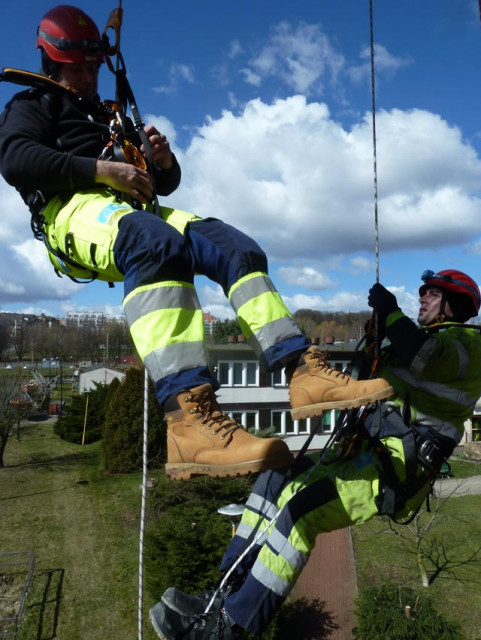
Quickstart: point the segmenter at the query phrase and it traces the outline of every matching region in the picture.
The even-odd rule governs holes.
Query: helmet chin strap
[[[439,324],[444,322],[447,320],[453,320],[453,316],[447,316],[445,309],[447,301],[446,295],[445,295],[444,290],[442,293],[439,313],[435,317],[428,325],[429,326],[435,324]]]

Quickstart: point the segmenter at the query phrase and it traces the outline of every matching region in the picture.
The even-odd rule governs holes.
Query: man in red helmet
[[[248,500],[238,529],[222,560],[221,569],[226,575],[218,588],[200,596],[190,596],[170,586],[149,614],[158,636],[170,640],[233,639],[241,629],[257,635],[263,632],[293,587],[307,561],[318,534],[365,522],[377,515],[389,515],[396,520],[412,518],[422,504],[442,464],[462,438],[465,421],[471,417],[475,404],[481,393],[481,339],[479,327],[463,323],[480,312],[480,293],[477,285],[467,274],[454,270],[425,271],[420,292],[419,327],[401,312],[395,296],[378,282],[371,288],[368,302],[378,315],[378,325],[391,343],[382,352],[380,374],[392,384],[396,396],[376,407],[372,406],[354,420],[352,433],[347,432],[328,452],[301,458],[286,472],[282,470],[267,471],[260,475]]]
[[[256,438],[220,410],[213,391],[219,386],[209,370],[205,351],[203,314],[193,283],[195,273],[205,275],[220,284],[232,305],[248,342],[271,371],[285,366],[290,385],[290,401],[296,418],[320,415],[325,409],[352,407],[388,397],[393,391],[385,380],[356,381],[330,367],[317,347],[310,347],[268,277],[266,255],[252,239],[216,218],[204,219],[176,209],[160,207],[160,215],[152,215],[154,194],[169,195],[180,183],[180,168],[166,138],[152,126],[145,127],[144,144],[138,131],[109,103],[102,103],[97,95],[98,70],[104,59],[103,43],[95,23],[83,11],[71,5],[59,5],[42,17],[36,45],[41,50],[43,70],[55,82],[15,95],[0,117],[0,169],[5,179],[17,188],[32,212],[33,229],[46,245],[50,259],[57,271],[75,278],[85,277],[124,282],[124,310],[136,348],[155,384],[156,396],[167,415],[168,476],[187,479],[193,475],[227,476],[250,473],[291,463],[289,447],[278,438]],[[150,172],[146,170],[143,155],[150,160]]]

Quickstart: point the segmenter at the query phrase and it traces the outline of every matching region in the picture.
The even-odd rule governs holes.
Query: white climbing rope
[[[369,6],[370,22],[370,48],[371,70],[371,86],[372,108],[372,127],[373,149],[374,194],[374,213],[376,268],[376,282],[379,282],[379,235],[378,212],[378,190],[377,167],[377,155],[376,132],[376,109],[375,86],[375,67],[374,44],[373,15],[373,0],[370,0]]]
[[[148,428],[148,393],[149,381],[147,369],[145,369],[144,384],[143,426],[143,440],[142,463],[142,496],[140,520],[139,551],[139,566],[138,599],[138,640],[142,640],[143,636],[143,566],[145,516],[146,508],[147,476]]]

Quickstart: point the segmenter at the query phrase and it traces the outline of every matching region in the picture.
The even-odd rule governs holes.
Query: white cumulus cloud
[[[170,197],[170,203],[203,216],[219,217],[257,239],[270,257],[283,262],[348,255],[372,251],[374,228],[372,144],[370,116],[366,116],[349,130],[331,118],[328,107],[323,103],[307,101],[304,96],[297,95],[267,104],[258,99],[250,101],[239,115],[225,110],[219,118],[209,120],[200,128],[183,155],[183,185]],[[472,146],[462,139],[460,131],[435,114],[420,110],[404,111],[395,109],[378,113],[378,132],[379,227],[384,251],[424,247],[434,248],[470,242],[481,230],[481,162]]]

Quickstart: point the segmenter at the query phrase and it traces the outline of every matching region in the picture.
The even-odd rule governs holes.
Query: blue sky
[[[270,258],[270,274],[292,312],[300,308],[355,311],[366,309],[367,291],[375,280],[374,216],[368,0],[320,0],[274,1],[179,0],[175,3],[156,0],[123,0],[122,52],[143,118],[166,133],[184,171],[181,187],[161,204],[220,218],[255,237]],[[395,292],[405,312],[415,316],[420,273],[426,269],[459,268],[481,282],[481,81],[481,28],[477,0],[406,0],[402,2],[374,0],[380,260],[380,281]],[[0,178],[3,223],[0,229],[0,309],[63,316],[68,310],[93,310],[115,315],[121,314],[122,284],[110,289],[104,284],[77,285],[55,276],[44,255],[42,245],[31,237],[28,212],[14,190]],[[2,8],[1,66],[39,70],[39,56],[35,48],[36,25],[53,4],[39,0],[7,0]],[[222,319],[233,315],[217,286],[202,278],[196,281],[203,309]],[[104,0],[77,2],[103,28],[114,3]],[[113,75],[105,68],[101,71],[100,92],[103,98],[114,97]],[[19,88],[2,82],[0,100],[4,105]]]

